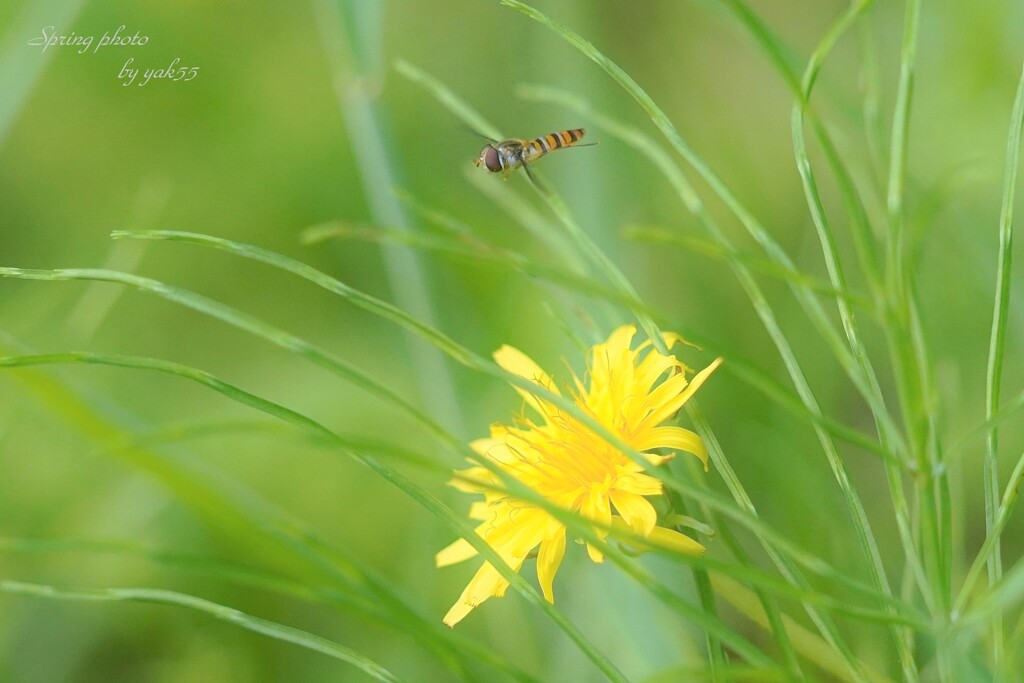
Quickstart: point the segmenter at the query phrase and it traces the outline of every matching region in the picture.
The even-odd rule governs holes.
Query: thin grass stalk
[[[873,28],[869,16],[859,23],[858,33],[861,59],[860,77],[864,126],[864,136],[871,164],[871,180],[880,197],[884,194],[882,177],[887,166],[885,155],[885,129],[881,114],[881,103],[880,66]]]
[[[302,630],[250,615],[235,609],[191,595],[166,590],[142,588],[76,589],[64,589],[46,585],[4,580],[0,582],[0,592],[59,600],[94,602],[140,602],[173,605],[204,613],[214,618],[277,640],[288,642],[350,664],[374,679],[386,683],[401,683],[399,679],[378,663],[338,643]]]
[[[996,285],[986,378],[986,420],[992,420],[999,411],[1002,373],[1004,361],[1012,272],[1013,210],[1020,156],[1021,133],[1024,122],[1024,69],[1022,71],[1012,111],[1007,144],[1002,203],[999,224],[999,253],[997,259]],[[984,462],[984,490],[987,542],[991,539],[992,547],[987,562],[989,583],[994,586],[1002,576],[1002,556],[1000,535],[995,533],[996,523],[995,501],[999,486],[998,463],[998,432],[994,425],[987,435]],[[1002,613],[997,611],[992,618],[994,667],[999,670],[1005,647]]]
[[[73,553],[97,554],[130,558],[144,561],[165,570],[218,579],[249,590],[256,589],[270,592],[306,603],[348,608],[361,613],[383,624],[387,624],[385,612],[381,605],[365,597],[324,585],[303,583],[281,573],[205,556],[159,550],[124,541],[69,538],[24,538],[0,537],[0,552],[11,554],[53,555]]]
[[[866,214],[858,198],[848,172],[840,160],[824,127],[814,120],[814,130],[837,180],[853,229],[854,241],[862,266],[876,296],[881,296],[882,292],[878,279],[873,240]],[[798,83],[787,61],[781,57],[778,40],[756,15],[739,0],[730,0],[726,4],[735,11],[741,21],[751,32],[804,106],[800,113],[811,115],[805,92],[813,82],[814,59],[828,49],[828,42],[834,40],[842,29],[841,24],[849,20],[861,8],[856,5],[834,26],[830,36],[812,59],[807,71],[812,80]],[[919,584],[922,571],[914,551],[913,534],[909,532],[907,505],[902,488],[898,483],[900,470],[887,465],[887,475],[904,551],[907,556],[906,577],[917,576]],[[869,133],[876,133],[881,120],[877,117],[877,79],[868,78],[867,85],[869,89],[874,88],[874,100],[868,92],[866,118],[869,123]],[[901,637],[896,640],[904,672],[908,672],[908,646]],[[875,411],[876,424],[882,423],[890,426],[885,432],[892,437],[900,436],[891,426],[891,420],[881,420]],[[872,45],[867,42],[865,50],[867,60],[873,56]],[[866,42],[869,38],[865,30],[862,36]],[[925,589],[921,592],[933,603]],[[881,135],[875,135],[876,143]],[[881,149],[877,143],[873,149]]]
[[[757,516],[757,512],[727,459],[708,422],[695,401],[689,401],[687,407],[687,413],[699,434],[705,442],[710,458],[724,480],[737,503],[744,504],[749,513]],[[763,591],[757,590],[757,596],[762,605],[773,636],[779,646],[789,673],[796,680],[804,680],[804,675],[801,669],[794,646],[784,625],[780,609],[775,600]],[[735,538],[727,526],[721,522],[710,508],[703,506],[705,518],[717,527],[736,558],[744,564],[751,564],[750,558],[743,547]],[[788,566],[787,562],[772,549],[765,545],[765,549],[782,572],[784,577],[796,586],[806,585],[798,571]]]
[[[813,87],[821,66],[834,45],[848,28],[873,4],[873,0],[863,0],[851,7],[836,21],[813,53],[801,81],[802,93],[793,106],[792,115],[792,129],[795,157],[814,225],[818,234],[831,284],[838,290],[846,289],[846,282],[836,243],[820,197],[812,165],[808,156],[804,136],[804,112],[809,103]],[[937,607],[928,588],[923,565],[917,555],[914,539],[911,531],[908,505],[904,495],[902,469],[887,464],[886,474],[898,528],[906,559],[925,599],[934,613]],[[845,300],[837,299],[836,303],[851,350],[872,391],[884,406],[884,398],[868,353],[861,340],[853,311]],[[892,633],[905,680],[913,681],[919,679],[912,651],[912,636],[908,630],[894,628]],[[891,448],[894,439],[884,422],[876,419],[876,425],[883,448]]]
[[[742,0],[718,0],[736,16],[742,26],[750,33],[793,94],[805,102],[804,116],[810,123],[840,190],[850,223],[851,230],[861,267],[872,290],[877,294],[881,291],[881,286],[877,256],[870,224],[850,173],[838,152],[830,134],[818,119],[811,104],[804,95],[804,88],[801,77],[792,65],[793,60],[786,57],[787,52],[781,40],[761,18]],[[835,40],[844,29],[833,26],[832,36],[826,36],[825,41]],[[823,53],[831,48],[826,44]],[[859,0],[860,5],[866,0]]]
[[[375,73],[372,63],[380,52],[380,26],[384,6],[377,3],[346,3],[342,0],[312,0],[317,19],[317,26],[331,70],[340,108],[344,119],[364,190],[374,222],[415,234],[418,230],[394,193],[399,170],[387,137],[386,112],[374,100],[381,73]],[[407,336],[413,372],[422,402],[439,421],[455,434],[465,435],[464,419],[449,366],[441,354],[418,340]],[[430,296],[431,284],[424,266],[413,252],[385,247],[382,252],[387,280],[398,304],[421,319],[433,324],[436,318]],[[346,27],[372,55],[361,58],[345,35]]]
[[[321,224],[304,233],[304,241],[312,243],[328,239],[354,239],[378,243],[383,242],[441,253],[516,272],[541,285],[556,298],[565,299],[564,303],[571,305],[571,300],[565,296],[565,291],[582,294],[602,304],[609,304],[628,311],[638,307],[654,319],[664,321],[668,318],[667,314],[606,284],[564,267],[539,262],[515,251],[497,247],[472,237],[453,237],[445,235],[412,234],[381,228],[368,227],[364,228],[330,224]],[[717,348],[716,344],[704,343],[702,347]],[[696,338],[685,337],[697,343]]]
[[[942,639],[950,605],[950,550],[944,530],[948,528],[948,507],[943,510],[943,502],[948,500],[948,483],[940,466],[936,427],[928,405],[931,399],[923,335],[912,290],[910,265],[907,260],[907,242],[904,209],[906,162],[918,32],[920,20],[920,0],[907,0],[900,66],[890,143],[890,160],[887,194],[887,279],[893,323],[886,327],[908,439],[918,467],[916,482],[926,574],[935,602],[942,610],[936,630],[939,671],[943,680],[951,680],[953,667],[949,658],[951,649]]]
[[[997,413],[991,418],[985,420],[959,438],[947,451],[947,459],[951,461],[955,458],[964,456],[972,442],[986,436],[993,429],[1010,419],[1018,411],[1024,408],[1024,392],[1020,392],[1011,400],[1003,404]]]
[[[104,450],[115,450],[147,447],[155,445],[215,437],[263,433],[287,439],[294,439],[297,435],[278,422],[245,420],[215,420],[211,421],[193,421],[164,425],[158,428],[128,435],[122,439],[107,446]],[[450,472],[449,468],[435,459],[425,457],[421,453],[385,442],[348,435],[338,434],[339,438],[348,444],[349,448],[385,455],[389,460],[401,462],[435,474],[445,474]],[[308,434],[301,434],[307,444],[324,448],[325,442]]]
[[[742,262],[754,273],[770,277],[786,284],[793,284],[832,299],[842,299],[872,316],[877,318],[873,302],[864,294],[850,290],[838,290],[825,280],[794,268],[787,268],[767,259],[737,250],[731,253],[718,243],[710,239],[674,234],[663,228],[636,226],[628,226],[622,233],[625,238],[652,244],[666,244],[676,246],[699,255],[727,262],[730,257]],[[522,91],[528,100],[530,95],[545,92],[543,86],[531,86]]]
[[[1004,490],[993,527],[987,534],[984,542],[967,573],[953,608],[953,614],[958,615],[964,611],[974,585],[980,577],[983,570],[988,567],[999,546],[1001,535],[1012,513],[1018,497],[1021,484],[1024,479],[1024,454],[1021,454]],[[991,615],[991,620],[1002,619],[1002,611],[997,601]],[[995,587],[999,583],[991,583],[989,587]]]

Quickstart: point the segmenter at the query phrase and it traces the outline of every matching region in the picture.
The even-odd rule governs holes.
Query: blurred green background
[[[305,261],[368,293],[402,304],[421,290],[439,328],[481,355],[512,343],[552,370],[583,368],[582,354],[563,328],[602,336],[629,317],[585,298],[558,295],[512,272],[463,259],[353,241],[302,244],[302,230],[330,220],[380,226],[374,200],[404,208],[411,230],[435,231],[371,172],[387,167],[394,187],[464,222],[479,238],[550,263],[558,259],[467,178],[481,144],[424,90],[393,70],[401,58],[449,86],[509,136],[528,137],[592,123],[564,110],[516,97],[518,83],[551,84],[577,92],[607,114],[656,133],[641,110],[594,65],[536,23],[492,1],[304,3],[103,3],[9,0],[0,11],[0,265],[30,268],[107,267],[144,274],[224,301],[325,347],[422,406],[468,441],[520,408],[512,389],[448,363],[397,329],[308,284],[252,262],[187,245],[111,241],[111,229],[185,229],[256,244]],[[115,539],[175,553],[217,558],[303,577],[306,570],[245,530],[202,514],[104,440],[87,435],[25,380],[40,373],[57,378],[130,432],[164,436],[151,446],[177,461],[249,488],[361,563],[438,624],[477,565],[435,570],[432,555],[453,539],[438,521],[370,471],[281,430],[255,429],[255,414],[181,379],[144,372],[77,366],[0,372],[0,534],[7,539]],[[981,422],[1007,124],[1024,44],[1024,4],[1010,0],[925,2],[910,140],[908,208],[919,295],[949,442]],[[736,20],[717,2],[536,1],[539,8],[587,37],[635,78],[808,274],[826,274],[793,160],[789,118],[792,94]],[[164,358],[199,367],[347,433],[397,443],[457,468],[428,435],[376,399],[290,354],[182,307],[114,285],[4,281],[0,282],[0,329],[7,352],[87,350]],[[0,681],[364,680],[338,662],[169,606],[60,603],[0,594]],[[585,229],[629,275],[645,300],[710,343],[684,357],[696,367],[718,354],[746,357],[788,385],[780,360],[725,263],[690,251],[625,238],[622,229],[641,225],[699,237],[698,227],[659,174],[629,148],[589,128],[596,147],[553,154],[539,165]],[[842,500],[810,427],[725,371],[702,390],[701,403],[764,518],[842,567],[859,554]],[[0,554],[0,578],[73,586],[152,586],[188,592],[339,641],[414,681],[448,680],[449,673],[417,642],[352,610],[332,610],[126,553],[5,548]],[[593,566],[573,547],[556,583],[558,606],[635,679],[699,658],[704,639],[609,566]],[[601,680],[569,641],[515,595],[480,608],[456,629],[547,680]],[[827,62],[815,99],[878,224],[884,225],[884,167],[866,142],[860,43],[854,31]],[[781,282],[763,281],[826,413],[870,433],[870,415]],[[751,5],[788,44],[799,69],[846,2],[757,2]],[[894,574],[902,559],[879,460],[855,448],[843,450]],[[972,555],[983,531],[979,441],[953,462],[955,539]],[[880,78],[880,125],[888,132],[903,16],[902,3],[880,2],[867,16]],[[95,54],[26,45],[43,27],[97,37],[122,25],[149,37],[144,47],[105,47]],[[1016,260],[1005,385],[1015,396],[1021,385],[1022,268]],[[199,66],[195,80],[122,87],[116,76],[128,56],[142,67]],[[399,467],[461,512],[470,499],[446,487],[443,473]],[[520,172],[500,188],[557,227]],[[854,256],[831,181],[822,187],[850,264]],[[734,219],[706,193],[710,208],[744,250],[757,251]],[[1023,430],[1011,423],[1003,435],[1006,472],[1018,456]],[[879,630],[850,635],[869,661],[887,637]],[[1022,525],[1018,520],[1006,531],[1006,557],[1020,557]],[[370,126],[344,95],[354,88],[369,97]],[[884,360],[881,329],[864,314],[870,349]],[[190,426],[212,427],[201,439],[174,435]],[[736,626],[756,640],[759,631],[736,615]],[[680,567],[643,559],[668,577]]]

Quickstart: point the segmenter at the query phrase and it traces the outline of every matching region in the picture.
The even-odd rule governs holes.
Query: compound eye
[[[492,146],[487,146],[484,150],[482,154],[484,164],[488,171],[494,172],[498,172],[502,170],[499,154],[496,148]]]

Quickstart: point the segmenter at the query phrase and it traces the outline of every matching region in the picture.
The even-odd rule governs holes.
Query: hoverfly
[[[528,165],[553,150],[570,147],[576,144],[586,132],[582,129],[563,130],[530,140],[510,139],[499,142],[494,140],[482,149],[479,156],[474,162],[477,167],[481,166],[493,173],[501,173],[505,180],[514,170],[521,166],[529,173]]]

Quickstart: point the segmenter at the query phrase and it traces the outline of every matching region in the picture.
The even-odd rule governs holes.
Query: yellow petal
[[[627,491],[616,489],[610,490],[610,498],[616,509],[634,533],[643,536],[647,536],[655,526],[657,521],[657,514],[650,502],[643,497]]]
[[[625,353],[631,353],[630,347],[637,330],[635,325],[627,324],[620,327],[613,331],[604,345],[612,358],[618,357]]]
[[[473,503],[472,502],[468,516],[473,519],[485,521],[490,520],[495,516],[495,512],[490,504],[484,501],[477,501]]]
[[[549,603],[554,603],[553,588],[553,580],[563,558],[566,545],[566,535],[565,528],[561,527],[554,535],[543,542],[538,555],[536,568],[538,580],[545,598]]]
[[[708,468],[708,455],[705,447],[701,439],[695,432],[681,427],[668,426],[649,429],[639,435],[634,446],[638,450],[644,451],[656,448],[667,448],[685,451],[693,454],[703,461],[705,472]]]
[[[468,559],[478,554],[478,551],[464,539],[459,539],[436,554],[435,558],[437,567],[445,567]]]
[[[640,454],[653,466],[657,467],[662,466],[675,458],[675,454],[659,455],[645,452]]]
[[[636,472],[622,473],[615,482],[615,489],[643,496],[661,495],[663,489],[661,481],[649,475]]]
[[[604,539],[608,533],[607,529],[611,523],[611,511],[607,494],[595,485],[581,504],[580,515],[599,523],[602,527],[596,527],[592,530],[599,538]],[[596,563],[603,562],[604,557],[602,552],[596,547],[588,543],[587,548],[590,559]]]
[[[459,470],[455,472],[455,477],[448,482],[452,487],[458,490],[469,493],[480,493],[494,490],[500,486],[499,482],[494,474],[485,468],[481,467],[472,467],[464,470]]]
[[[697,555],[703,554],[705,550],[704,546],[687,536],[674,530],[663,527],[655,527],[646,539],[652,544],[671,551],[684,554]]]
[[[516,452],[509,446],[509,439],[512,438],[507,432],[498,438],[489,438],[479,439],[471,442],[470,447],[479,454],[500,465],[509,466],[516,464],[520,459]]]
[[[497,593],[507,583],[490,563],[484,563],[464,590],[460,597],[446,615],[442,621],[451,628],[460,621],[473,609]]]
[[[496,363],[506,371],[524,378],[556,394],[560,393],[551,378],[531,359],[522,352],[508,345],[504,345],[493,354]],[[529,392],[519,387],[514,387],[527,403],[541,414],[545,416],[553,412],[546,403],[539,399]]]
[[[669,377],[654,389],[648,392],[643,399],[643,405],[653,412],[657,412],[665,406],[678,398],[689,384],[689,381],[683,373],[678,373]],[[661,422],[664,418],[657,420]]]
[[[655,352],[650,352],[637,366],[635,376],[636,386],[646,394],[658,378],[668,371],[674,368],[683,369],[684,365],[672,356],[663,356]]]
[[[717,358],[707,367],[695,375],[686,388],[674,398],[657,407],[652,414],[643,421],[652,426],[657,425],[667,419],[680,409],[718,367],[723,362],[723,358]],[[669,379],[666,383],[673,380]]]

